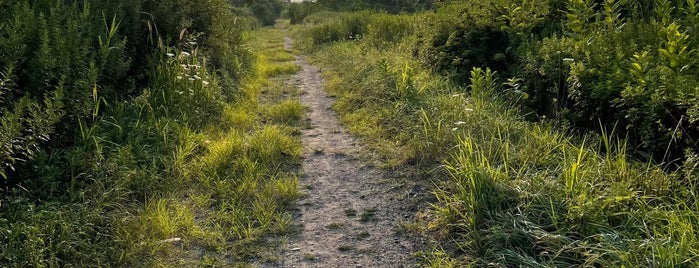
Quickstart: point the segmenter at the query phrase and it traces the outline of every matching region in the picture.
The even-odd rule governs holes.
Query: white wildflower
[[[173,57],[176,56],[172,53],[167,53],[165,54],[169,57]]]
[[[467,123],[463,121],[462,121],[458,121],[453,124],[458,125],[462,125]]]
[[[186,57],[190,56],[191,54],[187,52],[183,51],[182,50],[181,55],[182,55]]]

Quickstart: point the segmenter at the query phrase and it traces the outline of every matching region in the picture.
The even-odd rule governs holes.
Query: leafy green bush
[[[574,126],[590,129],[598,128],[598,121],[608,128],[617,125],[622,126],[633,145],[650,155],[657,161],[666,163],[682,157],[686,148],[697,150],[695,136],[699,133],[695,119],[696,79],[690,73],[697,68],[689,49],[696,40],[691,34],[682,30],[682,24],[694,27],[697,7],[691,0],[683,4],[670,1],[659,1],[649,5],[636,2],[606,1],[599,5],[589,1],[568,1],[566,18],[562,20],[566,30],[572,33],[565,37],[555,35],[532,43],[525,54],[520,55],[522,64],[516,75],[524,79],[524,88],[531,97],[529,105],[540,115],[561,118]],[[677,10],[671,7],[677,3]]]
[[[488,67],[496,71],[509,73],[515,66],[516,53],[521,45],[526,42],[535,29],[541,31],[542,25],[549,14],[549,1],[525,1],[521,4],[504,1],[484,1],[448,2],[441,5],[436,13],[428,14],[422,19],[428,23],[418,30],[419,37],[418,48],[420,57],[424,64],[432,67],[436,71],[447,74],[458,82],[467,82],[468,74],[473,67],[483,68]]]

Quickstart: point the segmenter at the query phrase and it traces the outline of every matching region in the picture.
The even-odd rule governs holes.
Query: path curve
[[[327,95],[319,68],[308,64],[303,57],[297,57],[296,62],[301,68],[300,72],[293,77],[293,81],[300,88],[302,103],[308,107],[311,127],[303,131],[302,136],[304,147],[303,175],[300,182],[308,195],[299,201],[299,207],[295,219],[302,226],[299,234],[290,237],[282,253],[281,267],[415,267],[416,265],[410,254],[416,250],[415,244],[397,233],[400,229],[397,225],[411,216],[400,203],[401,186],[384,172],[363,161],[358,157],[361,149],[358,143],[338,121],[337,116],[331,108],[333,99]],[[291,39],[285,37],[285,49],[291,50]]]

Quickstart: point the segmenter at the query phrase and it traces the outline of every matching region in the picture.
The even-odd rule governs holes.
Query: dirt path
[[[311,127],[303,131],[302,135],[305,151],[301,184],[308,196],[299,201],[299,208],[295,220],[303,227],[299,234],[290,237],[282,253],[281,267],[412,267],[417,266],[409,253],[415,251],[415,244],[408,239],[401,237],[399,223],[409,218],[411,213],[407,211],[407,205],[401,203],[406,194],[404,185],[398,184],[390,175],[358,158],[361,148],[357,142],[338,121],[337,116],[331,108],[333,100],[325,91],[319,68],[310,65],[301,57],[297,57],[296,62],[302,69],[293,79],[301,92],[301,100],[309,109],[309,116]],[[291,39],[286,38],[285,46],[287,50],[291,50]]]

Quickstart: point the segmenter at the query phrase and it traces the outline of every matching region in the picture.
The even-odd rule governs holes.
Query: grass
[[[638,162],[627,155],[625,141],[610,134],[572,137],[563,129],[544,123],[526,122],[512,104],[500,99],[504,86],[498,76],[486,69],[472,70],[470,87],[457,85],[421,66],[411,55],[417,39],[407,36],[397,39],[369,37],[359,41],[319,42],[318,32],[332,32],[338,21],[319,25],[308,25],[296,30],[297,38],[307,38],[307,49],[323,70],[328,89],[337,99],[334,107],[351,132],[358,135],[387,168],[415,168],[433,184],[430,208],[417,214],[422,215],[411,229],[429,239],[434,248],[421,253],[422,264],[427,267],[500,266],[557,267],[584,266],[616,267],[699,266],[699,244],[695,238],[698,231],[699,215],[696,210],[696,164],[691,160],[677,172],[665,172],[655,164]],[[360,217],[367,220],[374,214],[364,211]],[[365,17],[370,26],[381,21]],[[412,19],[418,21],[421,15],[417,13]]]
[[[357,214],[357,210],[352,208],[348,208],[350,209],[345,209],[344,212],[347,217],[355,217]]]
[[[354,246],[350,245],[341,245],[337,247],[338,251],[343,252],[347,252],[352,251],[356,248]]]
[[[274,57],[259,56],[250,75],[241,80],[237,89],[225,89],[233,95],[223,96],[224,79],[204,68],[190,69],[200,80],[181,79],[185,66],[204,65],[203,55],[155,58],[149,74],[153,81],[150,89],[130,100],[100,108],[99,114],[104,116],[82,123],[84,135],[75,148],[67,147],[65,154],[38,154],[35,164],[41,168],[42,186],[26,185],[16,189],[0,199],[0,267],[58,267],[62,266],[97,267],[111,266],[144,267],[245,266],[257,261],[275,262],[278,242],[269,238],[282,236],[295,231],[289,210],[301,195],[298,178],[302,149],[294,128],[299,128],[305,110],[296,99],[264,98],[262,90],[279,82],[268,76],[294,73],[298,68],[280,60],[293,58],[280,52],[283,40],[264,29],[252,34],[260,39],[270,39],[263,53]],[[68,182],[57,179],[61,171],[72,175]]]
[[[358,239],[362,240],[365,239],[369,238],[371,236],[369,232],[364,231],[359,233],[354,236]]]
[[[295,126],[300,126],[305,115],[306,107],[298,100],[291,100],[287,99],[280,102],[280,103],[266,107],[266,110],[264,114],[266,119],[273,123],[278,124],[290,125]]]
[[[368,209],[364,209],[360,215],[360,221],[363,222],[367,222],[372,221],[377,211],[375,208],[370,208]]]

